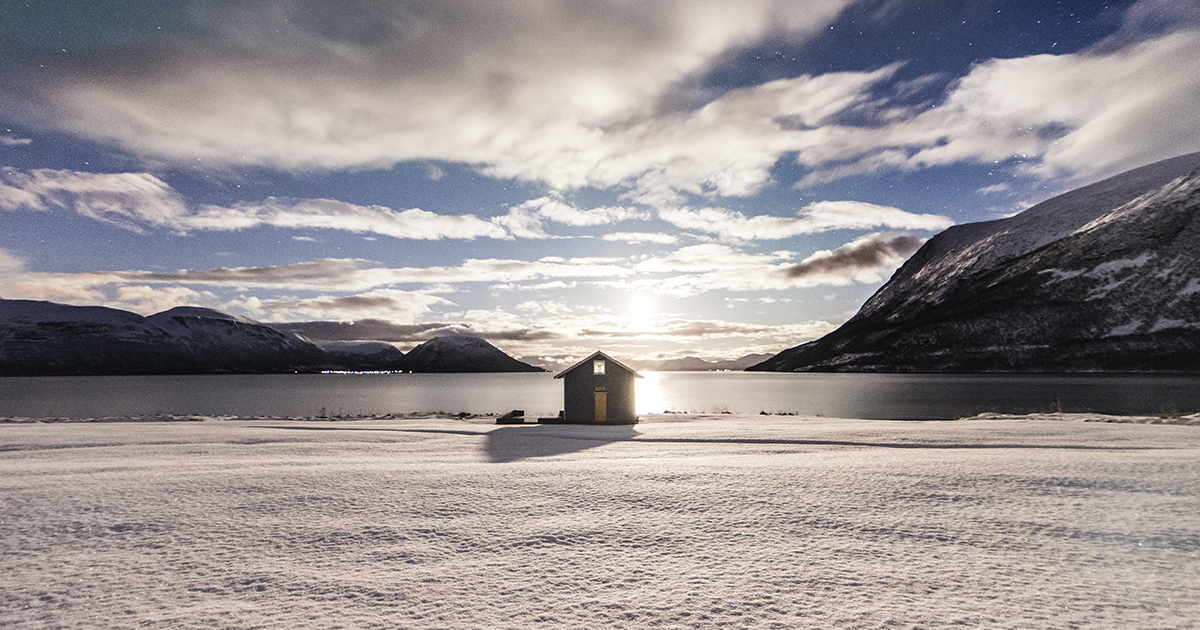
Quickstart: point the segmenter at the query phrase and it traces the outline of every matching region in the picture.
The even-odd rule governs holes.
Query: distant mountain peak
[[[654,371],[719,371],[724,370],[741,371],[770,357],[770,354],[751,354],[735,359],[710,361],[698,357],[690,356],[667,360],[653,367]]]
[[[404,368],[414,372],[540,372],[545,370],[520,361],[506,354],[482,338],[467,336],[440,336],[425,342],[412,349],[404,358]]]

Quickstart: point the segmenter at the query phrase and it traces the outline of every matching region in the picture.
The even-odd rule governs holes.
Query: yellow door
[[[607,412],[606,408],[607,404],[607,392],[595,392],[595,423],[605,423],[607,420]]]

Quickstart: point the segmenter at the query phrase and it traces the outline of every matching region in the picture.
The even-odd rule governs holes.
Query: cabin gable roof
[[[623,369],[629,372],[636,378],[645,378],[631,368],[616,360],[601,351],[597,351],[554,376],[555,379],[564,378],[567,374],[576,370],[596,359],[602,359]]]

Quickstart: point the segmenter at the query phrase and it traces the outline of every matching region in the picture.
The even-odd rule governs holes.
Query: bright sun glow
[[[643,316],[651,314],[654,312],[655,303],[653,297],[648,295],[640,294],[632,297],[629,303],[630,312],[635,315]]]

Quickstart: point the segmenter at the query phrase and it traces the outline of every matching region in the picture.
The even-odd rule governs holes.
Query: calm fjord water
[[[1200,376],[948,375],[646,372],[636,385],[638,414],[668,411],[699,413],[779,413],[877,419],[948,419],[989,411],[1020,413],[1058,410],[1119,414],[1150,414],[1200,411]],[[548,374],[312,374],[278,375],[137,376],[0,378],[0,417],[94,417],[156,414],[251,415],[278,416],[358,415],[438,411],[483,414],[523,409],[529,417],[555,415],[562,406],[562,383]]]

